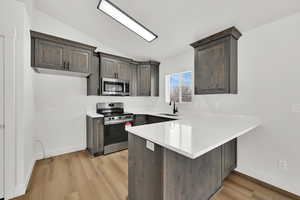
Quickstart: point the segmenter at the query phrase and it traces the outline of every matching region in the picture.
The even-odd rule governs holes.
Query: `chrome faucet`
[[[174,105],[173,103],[173,112],[174,116],[178,111],[178,108],[176,106],[176,101],[173,101]],[[172,105],[172,101],[170,101],[169,105],[171,106]]]

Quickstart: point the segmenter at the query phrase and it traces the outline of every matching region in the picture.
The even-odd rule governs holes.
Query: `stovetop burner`
[[[122,123],[120,122],[132,121],[133,119],[133,113],[130,113],[124,112],[124,108],[123,103],[119,103],[98,103],[97,106],[97,113],[100,114],[104,115],[104,118],[105,124]]]

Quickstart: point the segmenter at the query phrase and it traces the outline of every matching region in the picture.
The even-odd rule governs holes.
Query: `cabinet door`
[[[118,61],[118,73],[117,78],[123,80],[129,81],[130,79],[131,72],[130,67],[130,63],[120,61],[119,63]]]
[[[228,93],[229,91],[229,77],[228,68],[229,62],[228,39],[225,38],[199,47],[195,49],[195,94],[207,94]]]
[[[68,50],[68,70],[73,72],[77,72],[88,73],[91,63],[91,51],[83,49],[71,47],[69,47]]]
[[[150,65],[140,65],[138,68],[138,96],[150,96],[151,94],[151,72]]]
[[[117,78],[118,67],[118,63],[115,60],[103,57],[101,59],[101,77],[104,78]]]
[[[96,54],[95,53],[92,57],[92,62],[90,70],[90,74],[91,73],[87,79],[87,94],[90,95],[100,95],[100,82],[99,78],[100,74],[99,73],[100,59],[98,55]]]
[[[158,145],[155,145],[155,149],[156,150],[152,151],[146,148],[146,140],[145,140],[130,133],[128,135],[129,150],[128,148],[128,166],[129,164],[128,173],[128,200],[163,200],[163,163],[163,148]]]
[[[151,67],[151,96],[159,96],[159,66],[153,65]]]
[[[222,177],[223,181],[227,176],[229,176],[232,171],[236,168],[237,164],[237,139],[235,139],[227,143],[222,146]]]
[[[136,96],[138,95],[138,91],[137,86],[138,86],[137,79],[137,65],[133,64],[131,64],[130,68],[131,72],[130,77],[130,95],[132,96]]]
[[[64,70],[65,68],[66,46],[53,42],[52,42],[45,40],[36,39],[36,41],[35,46],[36,44],[35,53],[35,66],[38,67],[54,69],[59,70]]]
[[[87,148],[90,154],[91,154],[94,156],[99,155],[103,155],[104,151],[104,133],[103,118],[92,118],[88,116],[86,118],[86,123],[87,141]]]

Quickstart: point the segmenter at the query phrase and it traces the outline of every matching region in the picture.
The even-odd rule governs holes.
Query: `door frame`
[[[8,27],[2,26],[0,30],[0,35],[3,39],[4,43],[3,47],[4,47],[3,55],[4,61],[4,126],[5,124],[4,133],[4,200],[11,198],[14,194],[14,189],[16,182],[16,152],[15,121],[15,105],[16,107],[15,100],[15,55],[16,33],[16,29]]]

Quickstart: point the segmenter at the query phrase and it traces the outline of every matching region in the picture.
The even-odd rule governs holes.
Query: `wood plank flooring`
[[[36,163],[27,193],[23,196],[14,199],[17,200],[126,200],[128,193],[128,151],[124,151],[108,155],[95,158],[91,158],[86,152],[82,151],[39,161]],[[296,200],[289,198],[269,189],[259,185],[233,173],[225,182],[223,188],[214,198],[214,200]]]

